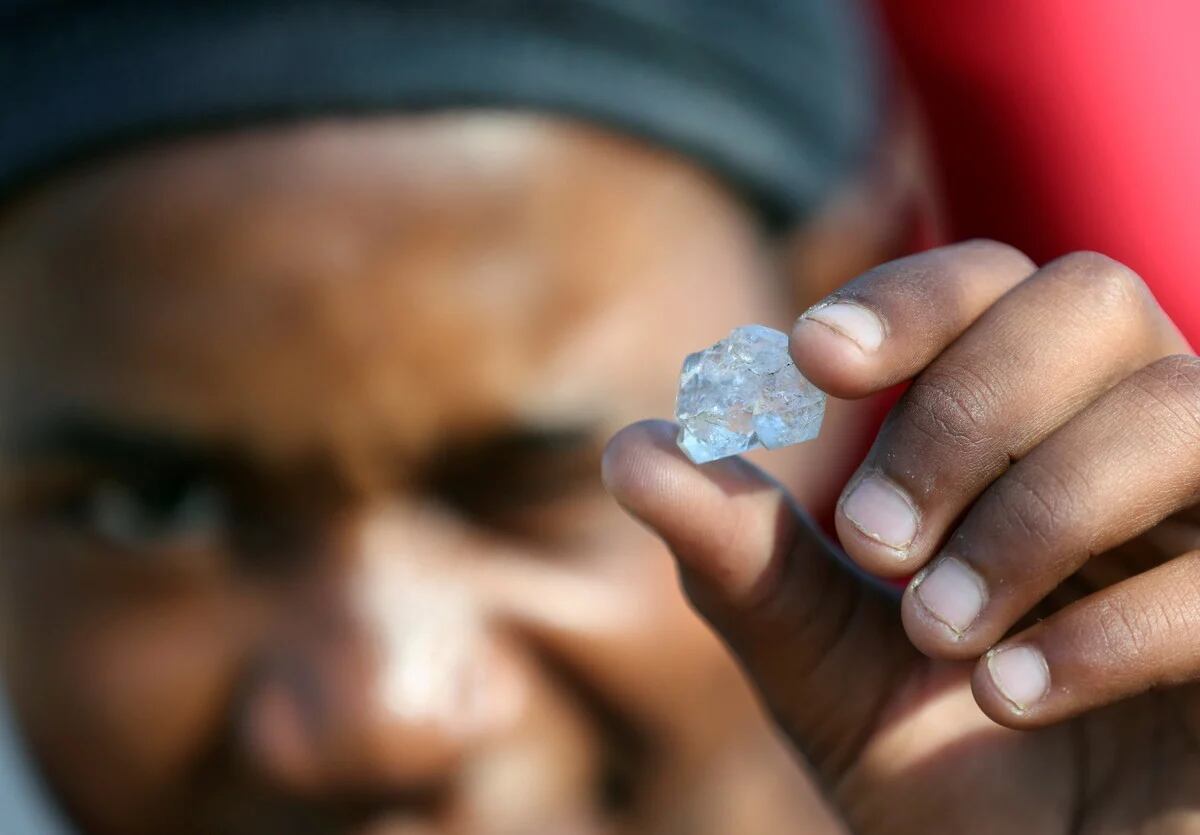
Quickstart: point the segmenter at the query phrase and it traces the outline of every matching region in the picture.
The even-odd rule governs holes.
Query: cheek
[[[0,579],[8,604],[3,629],[10,680],[35,737],[64,771],[105,782],[114,769],[123,775],[126,788],[162,786],[211,748],[234,682],[241,645],[245,643],[246,605],[216,583],[168,581],[79,553],[68,555],[47,548],[7,549]]]
[[[62,674],[96,737],[127,760],[127,767],[148,777],[170,771],[200,755],[211,745],[233,685],[235,648],[221,622],[225,619],[221,606],[205,600],[178,601],[144,610],[113,612],[100,622],[79,622],[60,653],[65,665]]]

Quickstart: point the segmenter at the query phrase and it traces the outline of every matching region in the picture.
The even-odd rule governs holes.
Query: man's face
[[[96,832],[602,833],[628,831],[755,832],[727,817],[746,807],[778,823],[798,785],[729,661],[682,602],[668,556],[602,494],[597,461],[606,435],[636,417],[668,414],[681,358],[748,321],[784,325],[789,308],[772,294],[752,230],[724,192],[682,162],[606,135],[538,120],[484,114],[322,125],[213,137],[137,154],[43,189],[0,222],[0,638],[5,682],[39,762],[70,812]]]

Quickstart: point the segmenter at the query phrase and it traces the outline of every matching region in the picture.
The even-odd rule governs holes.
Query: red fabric
[[[1190,0],[1006,0],[999,2],[928,0],[879,0],[883,20],[924,111],[949,213],[949,232],[956,238],[985,236],[1013,243],[1041,262],[1075,249],[1095,249],[1137,269],[1195,346],[1200,346],[1200,3]]]

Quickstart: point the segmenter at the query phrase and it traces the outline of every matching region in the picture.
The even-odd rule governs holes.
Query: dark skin
[[[787,310],[824,283],[810,274],[789,300],[744,206],[692,166],[624,139],[552,122],[484,114],[277,129],[197,140],[104,162],[53,182],[9,209],[0,226],[0,399],[3,460],[0,634],[4,679],[40,767],[72,816],[91,832],[594,833],[844,831],[807,791],[727,657],[687,609],[662,551],[605,499],[594,477],[604,436],[641,414],[667,413],[680,357],[746,321],[787,327]],[[851,402],[834,403],[819,443],[769,457],[783,484],[738,459],[697,469],[680,457],[664,424],[638,424],[616,436],[604,461],[609,489],[677,555],[690,601],[716,627],[854,832],[1168,832],[1191,831],[1193,688],[1142,691],[1195,678],[1193,552],[1195,359],[1133,275],[1108,260],[1083,254],[1039,270],[1004,245],[976,243],[886,265],[859,278],[793,329],[793,353],[802,370],[830,393],[850,400],[915,377],[858,473],[853,452],[863,417]],[[917,575],[901,600],[847,571],[788,498],[813,507],[849,481],[835,518],[845,555],[879,577]]]
[[[1134,273],[1101,255],[1080,252],[1038,268],[1017,251],[999,244],[973,241],[886,264],[856,279],[800,319],[792,331],[792,355],[803,372],[832,394],[854,398],[904,380],[912,381],[844,491],[835,516],[841,553],[814,532],[780,486],[740,459],[694,467],[674,448],[670,424],[640,422],[616,436],[605,459],[606,480],[620,503],[662,535],[678,559],[690,597],[737,654],[782,726],[815,766],[854,831],[869,833],[1178,833],[1199,831],[1196,679],[1200,666],[1196,642],[1200,528],[1193,508],[1200,490],[1200,362]],[[893,578],[912,575],[901,600],[864,574]],[[841,561],[847,556],[866,572],[856,576]]]
[[[597,476],[605,438],[638,415],[669,412],[680,357],[738,320],[786,323],[794,309],[746,207],[725,188],[683,160],[598,130],[527,117],[483,113],[263,128],[138,150],[59,177],[10,207],[0,222],[0,510],[6,543],[0,554],[0,639],[3,679],[33,753],[58,799],[84,831],[100,833],[775,833],[780,819],[836,827],[764,717],[738,670],[686,604],[662,546],[612,505]],[[839,454],[836,433],[827,445],[777,459]],[[847,411],[842,444],[859,433]]]

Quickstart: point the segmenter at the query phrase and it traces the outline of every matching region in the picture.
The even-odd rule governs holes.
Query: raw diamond
[[[797,371],[788,353],[788,337],[784,333],[759,325],[748,325],[735,329],[729,337],[702,351],[689,355],[683,364],[675,416],[681,427],[676,443],[694,463],[702,463],[738,454],[761,446],[773,449],[810,440],[819,434],[827,397]]]

